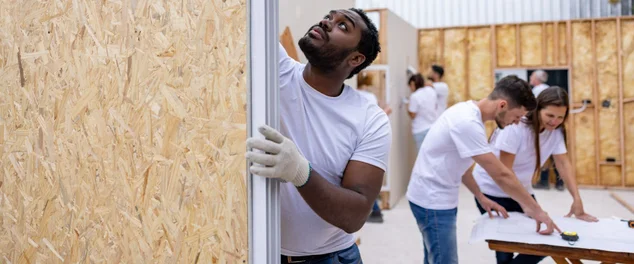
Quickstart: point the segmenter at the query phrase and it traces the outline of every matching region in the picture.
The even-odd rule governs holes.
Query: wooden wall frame
[[[586,111],[593,111],[587,116],[594,119],[594,128],[587,128],[595,134],[594,147],[594,162],[596,168],[592,171],[596,175],[586,175],[588,182],[594,182],[594,185],[582,184],[578,185],[617,189],[622,188],[629,189],[634,188],[631,180],[628,186],[628,165],[634,167],[634,163],[628,164],[626,146],[627,121],[624,113],[626,109],[624,105],[630,103],[634,103],[634,97],[627,97],[624,89],[633,89],[634,84],[626,83],[624,78],[625,64],[623,43],[625,34],[622,29],[623,21],[629,21],[634,20],[634,16],[622,16],[620,17],[607,17],[588,19],[576,19],[557,21],[523,22],[519,23],[459,26],[436,28],[425,28],[419,29],[418,42],[420,48],[421,32],[437,31],[439,35],[437,42],[441,47],[440,62],[445,64],[445,32],[452,29],[463,29],[467,32],[472,29],[476,29],[488,27],[491,35],[491,75],[494,76],[496,69],[514,69],[518,68],[535,69],[567,69],[569,73],[569,91],[571,107],[578,108],[582,106],[582,101],[576,101],[573,95],[577,90],[586,88],[584,94],[588,95],[593,102],[587,106]],[[616,21],[616,49],[617,65],[614,70],[618,77],[618,106],[613,106],[619,110],[615,122],[619,122],[617,127],[619,136],[620,148],[615,154],[621,157],[614,162],[608,162],[602,159],[602,155],[606,155],[605,150],[601,150],[602,146],[600,120],[603,109],[601,102],[607,91],[600,88],[599,77],[610,79],[612,75],[607,75],[597,63],[599,59],[597,52],[599,31],[597,27],[600,21]],[[573,43],[573,24],[581,22],[588,23],[590,32],[586,31],[585,36],[592,37],[588,51],[592,52],[592,61],[595,65],[588,73],[588,80],[593,82],[586,87],[575,87],[573,80],[573,74],[576,70],[573,64],[573,46],[578,43]],[[541,65],[526,65],[522,60],[522,28],[526,25],[541,25]],[[502,27],[515,27],[515,64],[505,65],[498,62],[498,30]],[[575,157],[575,151],[579,151],[574,143],[577,137],[577,132],[573,114],[567,121],[568,151],[570,155],[574,174],[576,175],[578,162]],[[619,166],[621,170],[620,174],[621,180],[619,185],[607,186],[601,173],[604,166]],[[470,84],[469,62],[474,54],[469,54],[469,43],[467,42],[465,49],[466,58],[464,63],[466,84],[463,92],[468,100],[474,84]],[[612,184],[616,184],[614,178],[616,171],[612,170]],[[531,31],[524,31],[524,36],[528,32],[538,32],[536,27]],[[423,65],[428,62],[419,59],[419,64]],[[532,55],[532,61],[537,62],[539,59]],[[610,97],[617,101],[613,93]],[[490,87],[494,87],[494,79]],[[609,136],[613,141],[615,136]],[[507,52],[513,48],[506,48]]]

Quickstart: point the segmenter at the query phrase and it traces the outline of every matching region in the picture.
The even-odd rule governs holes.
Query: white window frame
[[[263,137],[257,130],[261,125],[265,124],[279,130],[278,59],[278,0],[247,0],[247,27],[248,35],[247,56],[248,78],[247,131],[248,137]],[[249,263],[255,264],[274,263],[279,263],[281,258],[280,251],[280,220],[279,181],[265,178],[248,173],[247,181],[248,195],[248,215]]]

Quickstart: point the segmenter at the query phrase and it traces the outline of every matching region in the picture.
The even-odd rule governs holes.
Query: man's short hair
[[[432,67],[432,71],[436,72],[439,76],[441,78],[442,78],[444,74],[444,70],[442,66],[435,64],[430,67]]]
[[[350,8],[349,10],[356,12],[363,20],[366,25],[366,29],[362,31],[361,38],[357,46],[357,50],[366,57],[365,61],[354,69],[347,78],[350,78],[364,69],[373,62],[376,58],[381,49],[379,41],[379,35],[378,31],[376,27],[363,10],[355,8]]]
[[[517,108],[522,106],[526,108],[527,111],[531,111],[535,109],[537,104],[536,99],[528,83],[515,75],[510,75],[503,78],[497,82],[494,89],[487,98],[492,100],[501,99],[507,100],[510,109]]]

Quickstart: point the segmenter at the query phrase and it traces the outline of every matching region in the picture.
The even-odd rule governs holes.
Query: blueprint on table
[[[557,217],[551,217],[555,222],[562,232],[568,231],[577,232],[579,240],[572,245],[562,239],[560,234],[556,231],[550,235],[542,235],[536,232],[536,222],[525,215],[521,213],[511,212],[506,220],[498,216],[491,220],[486,213],[478,218],[472,232],[469,243],[482,242],[486,240],[494,240],[532,244],[541,244],[574,248],[578,248],[620,252],[634,253],[634,228],[628,228],[627,223],[614,219],[599,219],[599,222],[586,222],[575,218]],[[542,223],[542,230],[546,228]]]

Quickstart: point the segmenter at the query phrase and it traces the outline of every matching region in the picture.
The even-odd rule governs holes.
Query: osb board
[[[521,65],[528,66],[534,66],[541,65],[543,56],[542,51],[543,45],[542,24],[524,24],[520,26],[520,57]]]
[[[283,32],[280,37],[280,42],[286,51],[288,55],[288,56],[297,61],[299,61],[297,51],[295,47],[295,42],[292,36],[292,34],[289,27],[287,26]]]
[[[544,44],[545,44],[544,50],[545,54],[545,59],[544,63],[547,65],[554,65],[555,63],[555,43],[554,28],[553,24],[549,23],[544,25],[545,40]]]
[[[625,142],[624,141],[625,153],[625,159],[624,157],[626,173],[625,180],[625,184],[629,186],[634,186],[634,103],[627,103],[629,104],[624,104],[624,108],[623,112],[624,116],[625,132],[624,136]]]
[[[426,73],[432,64],[441,64],[441,45],[440,38],[442,37],[440,34],[440,30],[420,30],[419,33],[419,41],[418,48],[420,72]]]
[[[558,36],[558,59],[559,65],[567,65],[568,63],[568,42],[567,25],[564,23],[558,23],[558,28],[557,32]]]
[[[0,225],[0,260],[10,263],[243,263],[247,256],[247,221],[246,166],[244,156],[246,132],[246,1],[227,0],[153,1],[138,0],[130,11],[130,1],[5,1],[0,7],[0,157]]]
[[[362,77],[370,77],[372,81],[371,85],[366,88],[369,92],[373,93],[376,96],[379,103],[385,102],[385,87],[386,83],[385,82],[386,74],[384,70],[365,70],[356,75],[359,81]]]
[[[572,22],[572,42],[575,43],[572,47],[572,62],[573,66],[572,75],[572,94],[573,102],[580,102],[585,99],[589,99],[594,101],[593,95],[594,71],[595,64],[593,58],[593,52],[591,30],[591,22]]]
[[[445,77],[443,79],[450,88],[448,101],[448,105],[450,105],[467,100],[466,65],[467,58],[466,54],[467,42],[467,38],[466,29],[449,29],[444,31],[444,48],[443,57],[445,73]]]
[[[470,28],[467,30],[468,38],[468,52],[469,56],[468,61],[468,81],[469,99],[478,100],[487,96],[493,89],[493,72],[491,64],[492,57],[491,50],[491,31],[489,27],[482,28]]]
[[[600,21],[596,22],[595,35],[597,49],[596,50],[597,81],[599,94],[597,104],[601,104],[605,101],[610,103],[609,107],[602,106],[599,108],[600,150],[600,160],[605,161],[606,157],[611,157],[620,160],[620,147],[619,104],[618,97],[619,93],[618,72],[617,43],[613,40],[617,39],[616,34],[616,21]]]
[[[594,111],[590,110],[591,111],[584,111],[580,113],[571,115],[573,116],[575,122],[574,126],[575,130],[575,151],[574,156],[576,167],[576,172],[577,182],[580,184],[588,184],[592,185],[596,184],[596,178],[595,176],[597,163],[595,159],[595,130]]]
[[[600,184],[606,186],[621,186],[622,184],[622,177],[621,168],[620,166],[606,165],[602,165],[600,168]]]
[[[634,98],[634,20],[622,20],[621,23],[622,44],[622,48],[623,78],[623,94],[625,98]]]
[[[517,64],[517,48],[516,25],[503,25],[496,28],[496,49],[497,65],[501,67],[505,67],[514,66]]]

